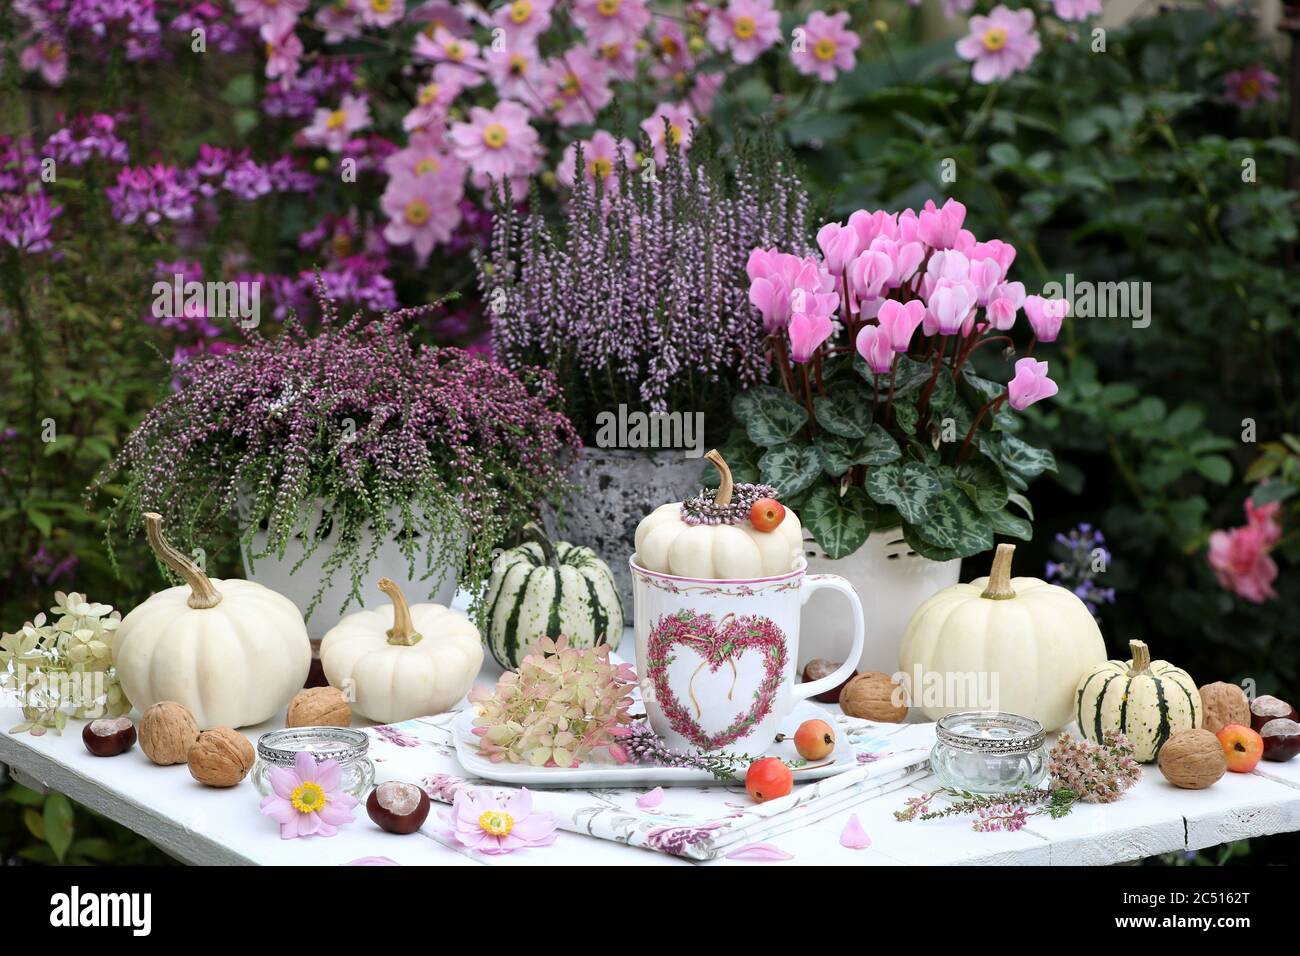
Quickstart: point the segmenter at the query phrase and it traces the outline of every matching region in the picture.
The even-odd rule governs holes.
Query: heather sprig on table
[[[309,555],[329,536],[330,554],[310,613],[336,572],[351,576],[350,602],[359,598],[373,554],[385,538],[396,538],[415,578],[449,563],[463,567],[462,584],[476,593],[489,572],[492,551],[512,528],[530,518],[539,502],[564,491],[561,450],[580,444],[571,426],[558,409],[562,395],[552,373],[524,367],[514,371],[456,348],[413,347],[408,325],[431,307],[397,311],[369,323],[359,314],[345,322],[323,294],[321,330],[313,336],[292,316],[275,339],[252,333],[244,345],[224,354],[200,356],[178,369],[176,391],[162,400],[129,436],[115,460],[97,476],[91,492],[115,478],[126,487],[107,518],[110,554],[116,529],[133,540],[145,511],[158,511],[184,550],[203,545],[210,555],[235,528],[248,546],[261,525],[267,533],[267,550],[251,556],[283,555],[290,538],[301,533]],[[368,549],[361,544],[366,529],[375,532]],[[418,541],[427,533],[430,545],[422,552]]]
[[[719,780],[733,780],[743,776],[748,766],[759,758],[746,754],[731,754],[719,751],[713,752],[698,750],[681,751],[672,748],[644,721],[635,722],[620,743],[630,762],[665,767],[705,770]]]
[[[808,200],[788,157],[764,138],[740,147],[733,172],[726,172],[701,136],[686,157],[673,153],[654,176],[627,167],[635,145],[621,141],[616,172],[598,186],[578,178],[562,226],[552,226],[538,210],[520,216],[507,201],[498,205],[490,257],[480,263],[480,285],[491,313],[494,350],[511,368],[533,363],[554,369],[563,380],[583,383],[568,394],[570,415],[581,429],[594,411],[624,404],[658,413],[678,409],[707,411],[725,401],[730,389],[763,381],[768,369],[759,314],[750,304],[745,266],[751,248],[773,244],[806,249]]]

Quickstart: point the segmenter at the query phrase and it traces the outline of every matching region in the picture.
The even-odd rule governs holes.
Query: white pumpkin
[[[989,577],[948,587],[921,604],[909,621],[900,646],[900,670],[909,678],[911,700],[932,720],[956,711],[991,708],[1036,719],[1050,732],[1063,727],[1074,715],[1075,692],[1081,676],[1106,657],[1104,641],[1096,622],[1081,600],[1067,589],[1033,578],[1010,578],[1013,544],[999,544]],[[953,692],[966,692],[968,699],[954,699]]]
[[[1141,762],[1154,762],[1166,740],[1179,730],[1200,728],[1203,717],[1203,703],[1196,683],[1187,672],[1163,660],[1152,661],[1145,642],[1134,640],[1129,642],[1132,658],[1128,661],[1110,660],[1091,668],[1079,681],[1077,687],[1075,716],[1083,737],[1100,744],[1108,731],[1124,734],[1134,748],[1134,758]]]
[[[163,539],[159,514],[144,514],[148,543],[162,561],[188,583],[156,593],[131,611],[118,626],[112,645],[113,661],[125,695],[141,711],[165,699],[185,705],[201,729],[223,726],[234,728],[262,723],[275,715],[305,683],[311,660],[310,640],[300,611],[288,598],[252,581],[208,579],[198,567]]]
[[[409,604],[395,582],[383,577],[377,584],[393,603],[347,615],[323,637],[319,656],[328,683],[353,694],[353,711],[380,723],[391,723],[448,711],[469,691],[482,663],[483,653],[479,632],[464,615],[438,604]]]
[[[721,479],[719,488],[711,503],[705,493],[685,503],[678,502],[662,505],[642,519],[635,532],[636,562],[644,569],[678,576],[705,579],[747,579],[776,576],[791,571],[797,558],[802,556],[803,538],[799,519],[792,509],[786,508],[782,522],[772,531],[758,531],[748,518],[748,506],[764,494],[762,486],[734,485],[730,470],[719,453],[713,449],[705,457],[718,469]],[[698,522],[690,523],[682,518],[684,504],[707,513],[723,514],[719,523]]]

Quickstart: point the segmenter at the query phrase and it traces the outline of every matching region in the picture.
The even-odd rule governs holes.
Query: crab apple
[[[759,532],[770,532],[776,529],[782,522],[785,516],[785,507],[774,498],[764,497],[756,500],[751,508],[750,515],[751,524]]]
[[[792,791],[793,781],[791,770],[777,757],[767,757],[753,761],[747,771],[745,780],[746,790],[755,802],[760,803],[788,795]]]
[[[800,756],[806,760],[813,761],[824,759],[833,751],[835,744],[835,731],[827,721],[816,719],[803,721],[794,734],[795,747]]]
[[[1229,770],[1238,773],[1248,773],[1255,769],[1264,752],[1264,743],[1259,733],[1246,726],[1238,724],[1229,724],[1216,734],[1224,751]]]

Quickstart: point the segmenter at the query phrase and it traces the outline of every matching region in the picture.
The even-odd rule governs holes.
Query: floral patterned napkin
[[[665,787],[662,799],[643,799],[651,788],[530,790],[534,810],[552,813],[559,828],[705,862],[726,854],[729,850],[816,822],[847,807],[906,785],[928,772],[928,753],[934,741],[934,724],[878,724],[839,715],[835,718],[857,755],[858,766],[831,777],[798,785],[789,796],[755,805],[744,792],[743,784]],[[366,730],[374,737],[370,755],[385,772],[380,776],[421,781],[432,799],[450,804],[459,789],[485,787],[500,795],[511,790],[495,782],[465,775],[456,758],[453,731],[455,712]]]

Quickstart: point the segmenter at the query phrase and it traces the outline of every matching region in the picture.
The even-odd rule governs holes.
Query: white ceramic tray
[[[624,787],[717,784],[733,784],[738,781],[720,780],[704,770],[608,762],[590,762],[572,768],[540,767],[505,762],[494,763],[478,754],[472,730],[476,712],[472,706],[460,712],[452,725],[458,762],[468,774],[504,783],[533,787],[571,787],[575,785],[614,788]],[[792,768],[795,783],[827,777],[858,766],[856,753],[841,728],[837,728],[836,746],[827,759]],[[799,759],[791,736],[802,722],[811,719],[823,719],[836,727],[835,716],[807,700],[798,703],[778,731],[788,736],[786,740],[773,744],[763,756],[776,756],[791,762]]]

